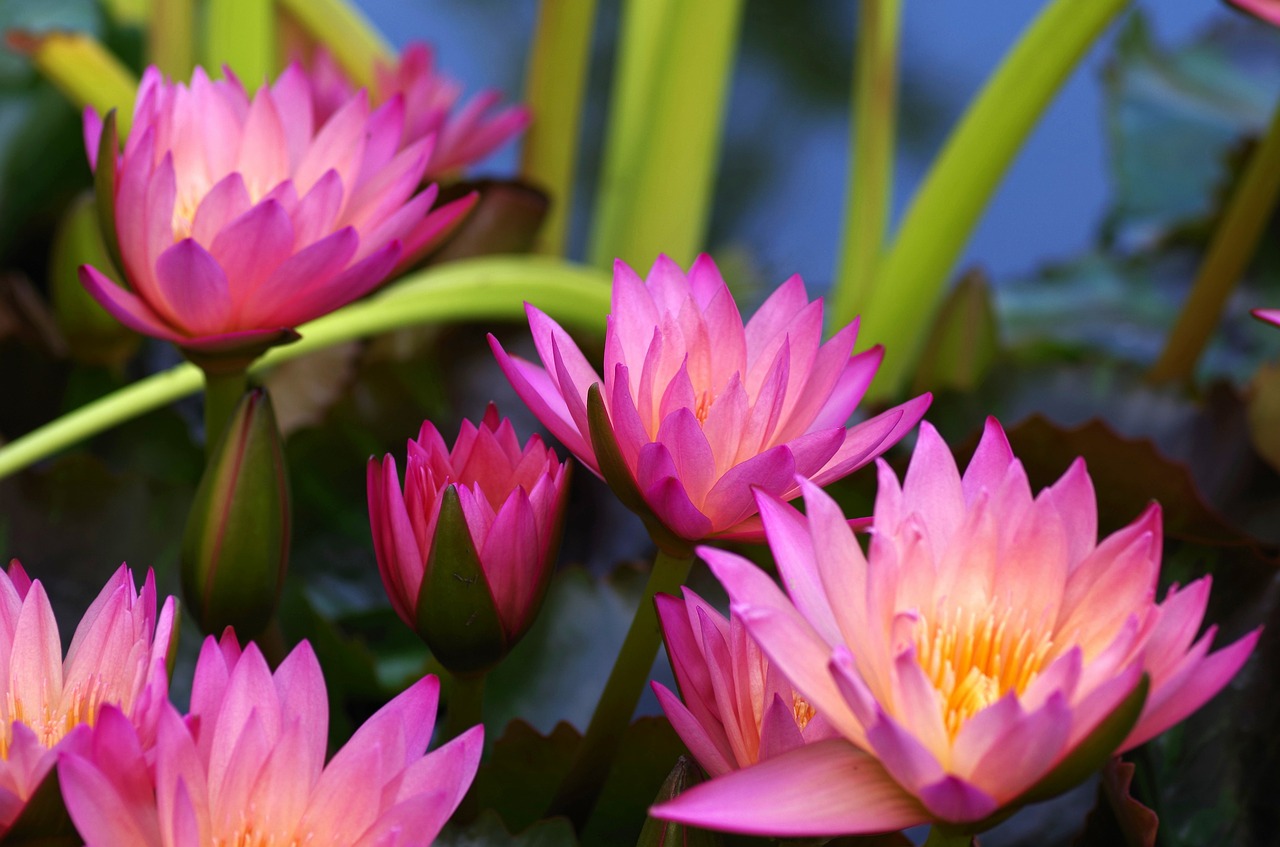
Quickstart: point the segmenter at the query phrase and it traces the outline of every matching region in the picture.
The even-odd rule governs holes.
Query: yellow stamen
[[[804,730],[810,721],[816,715],[816,710],[797,692],[793,692],[793,717],[799,729]]]
[[[943,613],[935,623],[922,616],[917,624],[915,645],[917,660],[941,695],[944,724],[953,739],[969,718],[1012,690],[1021,695],[1041,670],[1053,645],[1048,633],[1029,624],[1027,610],[987,608],[978,614],[963,609],[952,615]]]
[[[106,702],[120,703],[121,698],[100,675],[95,674],[63,693],[62,702],[54,705],[45,699],[35,704],[28,704],[17,698],[12,690],[5,696],[0,714],[0,758],[8,759],[13,737],[12,725],[16,722],[23,723],[34,732],[44,747],[51,748],[80,723],[94,725],[101,707]],[[123,708],[129,705],[121,703]]]

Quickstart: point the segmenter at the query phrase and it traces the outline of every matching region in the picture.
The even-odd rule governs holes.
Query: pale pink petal
[[[651,812],[655,817],[718,830],[782,837],[804,837],[889,832],[928,821],[929,816],[912,797],[901,789],[874,759],[843,740],[827,740],[801,747],[749,768],[736,771],[690,789],[673,800],[654,807]]]
[[[194,336],[216,334],[229,328],[233,307],[229,289],[229,280],[216,260],[193,239],[183,239],[161,254],[156,265],[156,276],[159,288],[184,332]]]
[[[718,776],[736,769],[736,763],[726,737],[721,733],[709,732],[704,721],[697,720],[691,712],[673,693],[657,682],[653,682],[652,687],[660,705],[676,733],[684,743],[698,763],[713,776]]]

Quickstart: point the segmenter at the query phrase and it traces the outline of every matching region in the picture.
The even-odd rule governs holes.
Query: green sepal
[[[724,841],[719,833],[671,821],[661,820],[651,816],[646,819],[635,847],[719,847]],[[655,805],[674,799],[690,788],[704,781],[701,770],[691,758],[682,755],[662,785],[654,801]]]
[[[114,203],[116,192],[119,146],[116,110],[111,108],[103,118],[97,156],[97,163],[94,174],[94,189],[97,200],[98,219],[107,253],[116,268],[118,279],[125,280],[124,265],[118,239],[116,216]]]
[[[1150,676],[1144,673],[1136,686],[1121,702],[1066,758],[1018,799],[1018,804],[1037,802],[1060,794],[1074,787],[1101,769],[1117,750],[1136,724],[1146,702],[1150,687]]]
[[[233,626],[242,641],[256,636],[265,629],[275,613],[287,565],[290,536],[290,500],[288,478],[278,425],[268,393],[259,387],[244,394],[211,455],[196,492],[182,541],[182,582],[184,595],[197,623],[205,633],[220,633],[226,626]]]
[[[666,553],[681,558],[693,557],[693,544],[675,534],[656,517],[645,501],[622,455],[606,408],[603,401],[600,383],[595,383],[589,389],[587,395],[587,412],[591,442],[599,470],[605,481],[624,506],[640,516],[655,544]]]
[[[49,258],[49,285],[54,317],[67,341],[69,354],[78,362],[105,367],[120,367],[132,357],[141,344],[141,336],[118,321],[91,295],[81,282],[79,267],[90,264],[118,283],[120,279],[107,252],[101,232],[97,204],[92,194],[86,192],[74,200],[58,224]]]
[[[467,674],[485,671],[499,662],[507,653],[509,644],[497,611],[490,586],[479,561],[455,485],[448,485],[443,492],[439,515],[416,606],[417,631],[440,663],[454,674]]]

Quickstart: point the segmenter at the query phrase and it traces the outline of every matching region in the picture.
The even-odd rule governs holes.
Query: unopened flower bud
[[[290,536],[290,500],[286,465],[276,419],[268,393],[260,388],[245,393],[211,455],[193,501],[182,543],[182,581],[185,600],[205,633],[216,633],[231,625],[243,640],[256,636],[266,627],[275,612],[286,568]]]
[[[418,440],[409,442],[403,492],[393,457],[369,460],[368,491],[372,532],[379,569],[395,610],[425,641],[436,658],[453,673],[484,672],[502,659],[531,625],[547,590],[558,547],[567,492],[568,468],[534,435],[522,449],[512,427],[491,404],[480,426],[465,422],[451,452],[431,422],[424,422]]]
[[[718,833],[675,822],[650,817],[646,819],[636,847],[717,847],[722,844],[722,838]],[[655,805],[675,799],[686,790],[702,782],[704,777],[697,764],[688,756],[681,756],[661,787],[655,799]]]

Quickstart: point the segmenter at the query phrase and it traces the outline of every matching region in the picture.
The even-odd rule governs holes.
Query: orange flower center
[[[217,835],[212,839],[214,847],[297,847],[312,841],[312,836],[283,835],[259,829],[255,821],[245,819],[231,835]]]
[[[34,731],[43,746],[50,749],[75,727],[83,723],[92,726],[95,722],[101,707],[105,702],[118,702],[119,698],[100,674],[95,674],[68,690],[64,691],[61,704],[53,704],[43,697],[39,703],[29,704],[20,699],[10,690],[3,703],[3,725],[0,729],[0,758],[8,759],[13,739],[13,722],[22,723]]]
[[[705,425],[714,398],[710,390],[703,390],[698,396],[693,409],[696,418],[700,425]]]
[[[917,660],[939,693],[945,726],[953,740],[965,721],[1012,690],[1021,695],[1042,669],[1053,646],[1048,634],[1028,624],[1026,610],[988,608],[980,613],[962,610],[953,616],[944,613],[935,623],[922,616],[917,626],[915,643]]]
[[[793,694],[793,716],[797,726],[801,730],[805,729],[810,721],[816,715],[816,711],[798,692]]]

